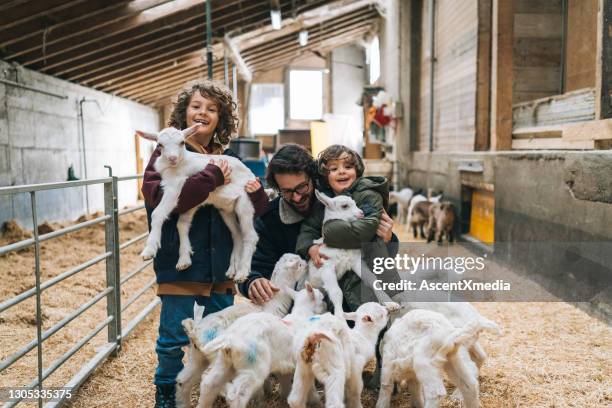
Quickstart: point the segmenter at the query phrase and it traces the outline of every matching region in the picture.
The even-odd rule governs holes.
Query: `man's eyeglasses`
[[[286,199],[289,200],[292,198],[294,193],[296,193],[299,195],[304,195],[310,191],[310,180],[309,180],[300,184],[293,189],[280,189],[279,191],[282,196]]]

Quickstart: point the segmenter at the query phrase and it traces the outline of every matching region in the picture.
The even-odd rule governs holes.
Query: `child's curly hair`
[[[363,161],[359,154],[353,150],[343,145],[331,145],[319,153],[317,161],[319,174],[322,176],[323,180],[327,180],[328,173],[327,164],[332,160],[344,159],[348,163],[355,167],[357,178],[362,177],[365,169],[365,166]]]
[[[217,137],[221,144],[226,145],[237,132],[239,119],[237,113],[237,104],[233,99],[232,92],[224,85],[216,81],[206,80],[201,80],[188,83],[178,94],[167,125],[179,129],[184,129],[187,127],[186,118],[186,112],[191,99],[195,92],[199,92],[204,97],[212,100],[218,105],[219,111],[219,122],[216,129]]]

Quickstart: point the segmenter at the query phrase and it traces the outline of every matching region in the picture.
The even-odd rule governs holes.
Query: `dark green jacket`
[[[364,213],[364,217],[355,221],[335,220],[330,220],[323,225],[325,206],[317,201],[310,216],[303,222],[296,246],[296,252],[303,257],[307,257],[308,249],[313,245],[313,241],[320,238],[323,234],[325,244],[331,247],[354,249],[362,249],[362,244],[368,244],[366,248],[377,248],[375,256],[388,256],[385,244],[382,239],[376,235],[383,209],[387,209],[389,192],[387,179],[383,177],[360,177],[342,194],[352,197],[356,204]],[[328,195],[333,196],[332,191],[323,191]]]

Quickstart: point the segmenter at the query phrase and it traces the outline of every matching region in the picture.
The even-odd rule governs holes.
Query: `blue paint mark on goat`
[[[309,319],[310,323],[311,322],[319,321],[320,320],[320,316],[311,316]]]
[[[212,328],[211,328],[204,331],[202,337],[204,342],[208,342],[216,338],[218,334],[218,328],[216,327]]]
[[[247,361],[249,364],[253,364],[256,362],[257,358],[257,354],[258,352],[256,343],[251,343],[250,342],[249,347],[247,354]]]

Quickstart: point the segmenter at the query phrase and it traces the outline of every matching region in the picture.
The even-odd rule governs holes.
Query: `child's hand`
[[[258,177],[254,180],[248,181],[245,186],[245,191],[248,193],[253,193],[260,189],[261,188],[261,184]]]
[[[211,159],[209,163],[218,166],[222,172],[224,177],[224,184],[229,184],[231,180],[231,174],[232,170],[227,161],[222,159],[219,160],[219,164],[215,163],[214,159]]]
[[[323,265],[323,260],[330,258],[326,255],[320,253],[320,249],[326,244],[318,244],[311,246],[308,251],[308,254],[310,258],[313,262],[316,267],[319,268]]]
[[[392,236],[393,221],[391,217],[383,210],[378,228],[376,232],[377,236],[381,237],[386,244],[391,240]]]

